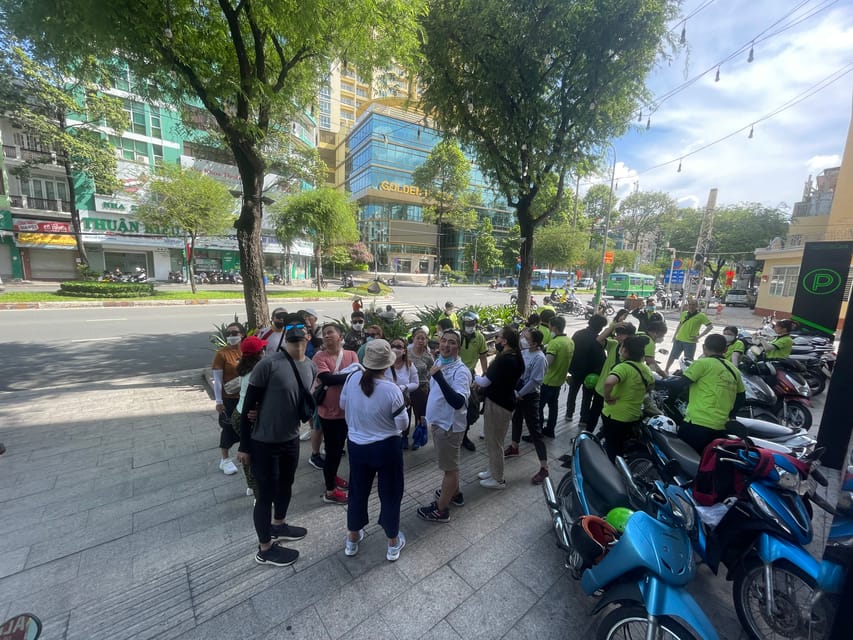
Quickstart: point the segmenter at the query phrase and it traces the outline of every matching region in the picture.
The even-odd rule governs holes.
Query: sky
[[[636,189],[667,192],[683,206],[705,206],[710,188],[718,188],[717,206],[747,202],[791,206],[802,198],[805,180],[840,164],[853,107],[853,0],[684,0],[681,15],[686,17],[686,42],[668,62],[660,62],[647,79],[648,89],[658,98],[692,81],[691,85],[659,103],[651,116],[651,126],[646,130],[649,107],[626,135],[614,141],[619,199]],[[778,114],[758,122],[839,71],[848,71],[840,79]],[[677,41],[683,25],[676,20],[672,25]],[[749,49],[754,40],[754,61],[748,62]],[[733,133],[727,140],[699,149]],[[718,63],[719,67],[720,79],[714,82]],[[753,138],[747,137],[754,122]]]

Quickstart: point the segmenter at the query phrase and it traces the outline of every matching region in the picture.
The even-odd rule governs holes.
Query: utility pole
[[[697,302],[703,285],[705,268],[711,249],[714,218],[717,196],[718,192],[717,188],[712,188],[710,191],[705,211],[700,229],[694,254],[693,269],[697,271],[697,282],[695,287],[695,291]],[[688,295],[684,295],[683,304],[685,304],[694,286],[689,286],[685,290]]]

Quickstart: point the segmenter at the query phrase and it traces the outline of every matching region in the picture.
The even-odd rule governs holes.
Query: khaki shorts
[[[464,431],[456,432],[446,430],[432,423],[430,430],[436,452],[439,469],[443,471],[459,471],[460,452],[461,446],[465,433]]]

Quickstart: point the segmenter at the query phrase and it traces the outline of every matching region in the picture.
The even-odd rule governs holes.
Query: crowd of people
[[[598,432],[611,459],[622,454],[625,443],[643,416],[645,396],[655,383],[654,375],[665,376],[674,357],[662,369],[655,360],[655,351],[667,333],[667,323],[651,301],[631,314],[623,308],[610,323],[604,315],[592,315],[584,328],[567,336],[565,318],[548,309],[530,315],[524,324],[504,326],[495,337],[493,358],[474,311],[458,312],[449,301],[435,327],[415,326],[408,335],[385,336],[381,325],[367,325],[364,310],[354,305],[348,329],[336,323],[318,324],[318,314],[309,308],[292,314],[279,307],[271,313],[270,326],[251,335],[236,321],[225,328],[225,343],[213,360],[214,393],[220,428],[220,468],[226,475],[239,472],[229,453],[238,444],[237,461],[246,473],[247,493],[255,498],[253,518],[259,544],[256,561],[283,567],[295,562],[299,553],[281,543],[304,538],[307,530],[288,522],[287,513],[302,440],[311,440],[310,464],[323,472],[322,502],[347,506],[345,555],[356,556],[369,518],[367,503],[376,479],[380,504],[379,522],[388,540],[386,559],[396,561],[407,541],[400,527],[400,509],[405,483],[403,468],[404,452],[431,439],[441,480],[431,503],[416,510],[420,519],[441,523],[451,520],[451,506],[464,506],[460,475],[461,449],[476,450],[468,431],[481,415],[488,466],[477,474],[480,486],[497,491],[506,488],[505,459],[520,456],[520,442],[531,442],[538,466],[529,481],[540,485],[549,475],[547,441],[555,437],[561,388],[568,384],[565,419],[571,422],[578,415],[577,429]],[[744,348],[733,326],[706,337],[702,357],[668,385],[676,392],[685,390],[690,397],[681,436],[699,451],[719,433],[744,391],[735,365]],[[693,357],[698,340],[713,329],[708,318],[689,302],[675,329],[674,351]],[[773,349],[785,350],[788,326],[781,323]],[[339,475],[343,452],[348,454],[348,478]],[[568,453],[559,459],[568,467]]]

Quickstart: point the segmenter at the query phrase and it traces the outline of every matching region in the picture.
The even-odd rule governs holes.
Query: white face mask
[[[724,334],[725,339],[728,344],[730,344],[734,342],[736,338],[735,336],[728,334]]]
[[[475,333],[476,327],[474,326],[468,326],[467,324],[464,328],[465,333],[470,335]]]
[[[392,347],[392,351],[397,355],[399,356],[400,355],[403,353],[403,349],[398,347]]]
[[[529,349],[529,345],[530,346],[529,342],[526,338],[522,337],[521,339],[520,337],[520,345],[522,349]]]
[[[557,336],[557,333],[555,331],[551,330],[550,333],[551,337],[553,338]]]
[[[235,346],[238,345],[241,341],[241,336],[227,336],[226,341],[227,339],[227,343],[231,346]]]
[[[364,323],[362,322],[355,322],[351,324],[351,328],[355,331],[360,331],[364,328]]]

